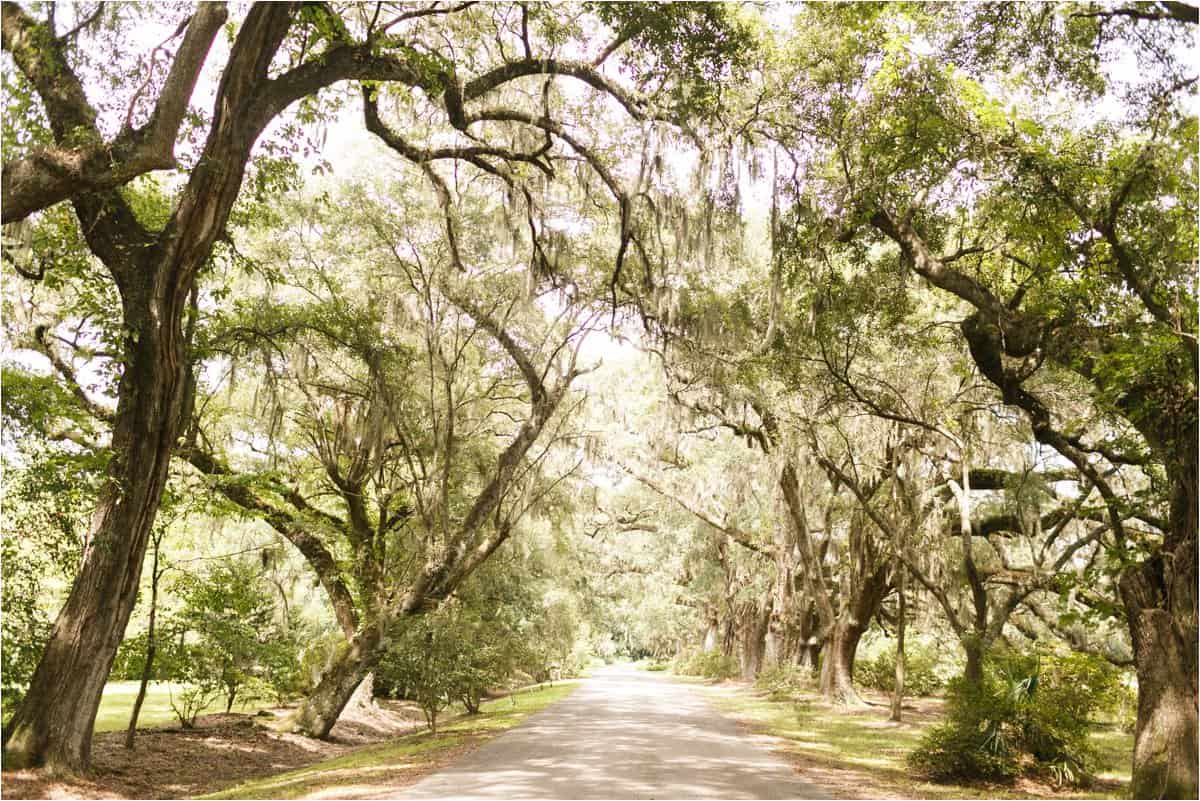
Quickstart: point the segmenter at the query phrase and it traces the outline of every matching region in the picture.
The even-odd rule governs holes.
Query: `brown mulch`
[[[217,791],[240,782],[299,768],[422,728],[424,721],[409,705],[383,701],[377,710],[358,710],[344,714],[326,741],[275,731],[271,727],[291,711],[286,709],[270,710],[271,715],[219,714],[200,717],[195,729],[157,728],[139,730],[134,751],[124,749],[124,732],[98,733],[93,740],[93,770],[87,778],[56,779],[39,770],[4,771],[0,776],[0,797],[18,799],[113,798],[154,799],[188,798]]]

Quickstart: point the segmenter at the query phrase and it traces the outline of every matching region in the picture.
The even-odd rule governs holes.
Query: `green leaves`
[[[762,32],[741,16],[736,5],[716,2],[678,3],[602,3],[584,4],[616,32],[617,39],[628,39],[631,52],[622,54],[623,59],[637,65],[637,80],[644,88],[661,81],[668,82],[677,108],[688,115],[709,116],[719,109],[723,88],[753,62]]]

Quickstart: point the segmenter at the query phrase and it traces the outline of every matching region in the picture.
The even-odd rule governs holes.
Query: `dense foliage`
[[[1086,737],[1098,712],[1112,710],[1118,691],[1118,678],[1113,668],[1085,655],[1058,656],[1041,653],[1003,653],[996,654],[988,663],[983,683],[974,686],[956,679],[949,689],[946,721],[931,730],[908,760],[914,768],[935,779],[977,779],[1007,781],[1029,768],[1051,774],[1057,783],[1076,783],[1090,776],[1095,754]]]

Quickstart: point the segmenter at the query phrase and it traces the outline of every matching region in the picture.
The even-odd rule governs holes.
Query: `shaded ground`
[[[699,688],[625,666],[615,666],[598,671],[571,696],[411,787],[402,798],[570,798],[574,799],[711,798],[827,798],[823,790],[796,773],[791,766],[712,708]],[[391,797],[390,792],[355,797]]]
[[[425,774],[455,761],[500,733],[515,726],[533,714],[566,697],[578,686],[578,682],[563,682],[523,690],[514,695],[485,703],[481,714],[460,717],[433,735],[426,731],[355,751],[338,758],[281,774],[240,784],[206,797],[245,799],[335,798],[346,799],[394,797]]]
[[[1132,736],[1115,729],[1102,728],[1093,738],[1105,765],[1094,785],[1083,789],[1057,788],[1048,783],[1024,779],[1011,786],[931,784],[912,775],[904,761],[928,728],[942,718],[942,703],[939,699],[919,698],[906,700],[900,724],[888,720],[890,708],[886,695],[864,691],[869,706],[850,709],[832,706],[816,694],[798,693],[790,698],[773,699],[744,682],[729,681],[701,686],[718,708],[736,717],[746,730],[761,738],[807,777],[825,787],[830,797],[842,799],[973,798],[1124,798],[1132,752]]]
[[[173,798],[192,797],[214,791],[246,779],[273,774],[306,765],[412,731],[424,725],[419,712],[405,705],[385,702],[378,713],[348,715],[336,725],[328,742],[273,731],[269,726],[289,710],[272,710],[268,717],[240,714],[203,716],[195,729],[161,728],[139,730],[134,752],[123,748],[123,732],[96,733],[93,745],[94,774],[87,780],[58,781],[37,770],[7,771],[0,775],[0,790],[5,798]]]

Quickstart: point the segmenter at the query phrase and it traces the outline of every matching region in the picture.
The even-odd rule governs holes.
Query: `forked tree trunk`
[[[863,625],[840,621],[833,627],[827,642],[821,667],[819,689],[824,696],[833,702],[846,705],[860,705],[864,704],[853,685],[853,669],[857,648],[864,630]]]
[[[56,772],[79,773],[88,767],[93,726],[103,689],[137,596],[143,559],[167,476],[172,451],[180,424],[186,372],[181,326],[182,313],[163,308],[131,314],[127,302],[126,326],[140,333],[129,341],[126,366],[118,388],[119,403],[113,427],[111,451],[113,455],[93,518],[79,573],[57,618],[25,699],[12,718],[5,745],[5,764],[11,767],[44,766]]]
[[[797,652],[796,661],[797,665],[810,671],[815,675],[819,669],[822,646],[822,642],[817,635],[819,627],[811,607],[800,616],[797,638]]]
[[[820,656],[822,648],[820,641],[814,636],[805,640],[799,645],[797,659],[797,665],[812,672],[815,676],[820,666]]]
[[[282,4],[256,4],[247,14],[237,34],[218,87],[213,122],[201,156],[161,233],[146,230],[117,191],[74,195],[72,200],[90,249],[112,273],[121,296],[124,329],[128,332],[110,447],[112,456],[98,500],[80,570],[56,621],[23,703],[13,717],[5,744],[6,766],[42,766],[68,772],[83,772],[89,765],[92,730],[101,694],[136,599],[142,564],[183,417],[189,373],[183,322],[196,277],[211,254],[239,192],[252,145],[273,116],[300,96],[264,96],[257,90],[279,86],[267,80],[272,58],[290,28],[293,6]]]

